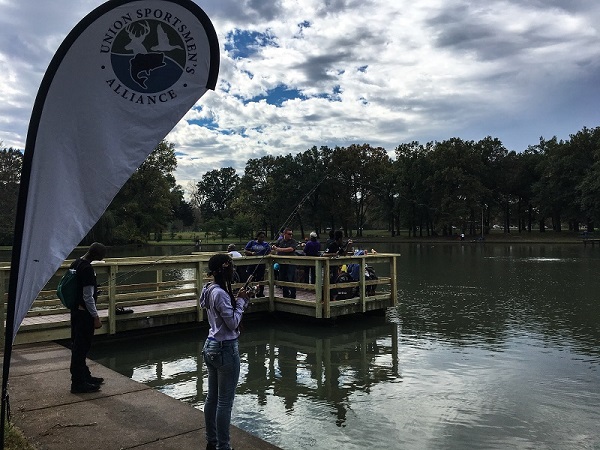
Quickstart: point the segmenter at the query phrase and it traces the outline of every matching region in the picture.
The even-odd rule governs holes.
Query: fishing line
[[[297,214],[300,209],[303,205],[306,200],[315,192],[325,179],[326,179],[330,176],[327,172],[301,199],[297,204],[290,214],[285,220],[279,230],[284,229],[288,226],[292,219],[295,214]],[[253,271],[249,276],[253,278],[255,273],[259,266],[263,261],[267,253],[260,256],[261,257],[256,264]],[[245,283],[242,289],[247,288],[248,283]]]
[[[279,229],[286,228],[291,222],[293,216],[297,213],[307,200],[329,176],[329,174],[325,174],[301,199],[296,205]],[[116,284],[121,284],[141,273],[147,271],[146,267],[117,273],[116,278]],[[189,253],[191,249],[195,249],[195,246],[185,246],[184,249],[179,252],[163,256],[150,262],[151,265],[159,263],[171,257]],[[265,252],[255,265],[254,269],[249,276],[250,280],[254,277],[256,271],[261,263],[262,264],[267,255]],[[98,284],[98,288],[105,287],[108,283],[108,279],[105,282]],[[247,281],[242,289],[247,288],[248,284]]]
[[[144,267],[138,269],[122,272],[117,273],[116,278],[116,284],[122,283],[132,278],[138,274],[149,270]],[[161,257],[150,261],[150,265],[156,264],[161,262],[171,257],[189,253],[191,249],[195,249],[195,246],[185,246],[182,251],[166,255]],[[98,284],[98,288],[103,287],[108,284],[109,279],[106,282]]]

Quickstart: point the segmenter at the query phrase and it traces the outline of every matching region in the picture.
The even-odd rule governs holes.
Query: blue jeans
[[[207,339],[203,349],[203,357],[208,370],[208,391],[205,403],[204,410],[206,429],[206,442],[215,446],[219,450],[230,450],[230,425],[232,408],[236,389],[238,383],[240,371],[240,359],[237,339],[219,342],[214,340]]]

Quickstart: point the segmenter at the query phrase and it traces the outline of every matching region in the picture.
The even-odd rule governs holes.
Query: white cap
[[[317,237],[317,233],[313,231],[313,232],[310,233],[310,237],[312,238],[312,237],[316,238]]]

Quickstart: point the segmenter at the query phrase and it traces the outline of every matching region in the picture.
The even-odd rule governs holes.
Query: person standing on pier
[[[292,229],[288,227],[283,230],[283,237],[278,240],[272,248],[278,255],[289,256],[293,256],[298,245],[296,241],[292,238],[293,234]],[[294,282],[295,280],[296,266],[288,263],[280,264],[279,267],[279,281]],[[294,287],[283,286],[283,298],[296,298],[296,288]]]
[[[315,257],[320,256],[321,250],[321,244],[317,241],[318,236],[316,232],[314,231],[310,233],[310,240],[306,244],[304,248],[304,252],[306,256],[310,256]],[[306,283],[315,284],[316,276],[314,261],[310,266],[305,266],[304,273],[305,278],[304,281]]]
[[[246,245],[244,250],[246,256],[263,256],[269,254],[271,249],[269,243],[265,242],[266,235],[263,231],[259,231],[256,235],[256,239],[249,241]],[[247,276],[253,275],[253,281],[257,282],[264,281],[265,269],[265,264],[259,264],[255,266],[248,266]],[[257,296],[262,298],[264,295],[264,284],[260,284]]]
[[[204,408],[206,431],[207,450],[230,450],[230,425],[232,408],[240,372],[240,358],[238,344],[238,338],[240,334],[240,324],[244,311],[248,304],[248,295],[242,288],[235,297],[231,286],[234,268],[232,258],[227,254],[215,254],[208,261],[209,273],[215,279],[203,288],[200,299],[200,305],[207,310],[208,321],[210,326],[208,336],[203,349],[203,358],[208,370],[208,390]]]
[[[71,393],[86,393],[98,391],[105,379],[98,377],[93,377],[86,363],[87,354],[90,350],[94,331],[102,326],[96,307],[98,291],[96,274],[91,264],[92,261],[100,261],[104,259],[106,252],[106,248],[103,244],[95,242],[89,248],[85,255],[72,263],[70,269],[76,269],[77,285],[77,305],[70,311],[71,325],[71,361],[70,365],[71,381]]]

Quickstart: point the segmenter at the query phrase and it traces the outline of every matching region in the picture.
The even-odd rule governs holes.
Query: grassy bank
[[[500,243],[565,244],[583,244],[583,232],[564,231],[560,232],[550,231],[542,232],[537,231],[519,233],[516,229],[507,234],[500,230],[493,230],[488,234],[483,235],[485,242]],[[355,242],[371,243],[384,242],[388,243],[399,242],[413,243],[448,242],[460,241],[459,235],[450,236],[421,236],[411,237],[405,229],[399,235],[392,237],[387,230],[366,230],[361,237],[351,236]],[[192,247],[197,239],[201,237],[199,232],[180,232],[160,241],[149,240],[146,245],[179,245]],[[214,235],[209,235],[207,239],[203,232],[201,240],[203,244],[225,244],[234,243],[239,246],[248,242],[249,238],[241,241],[236,237],[231,236],[224,238]],[[464,243],[478,240],[481,235],[466,235]],[[589,238],[600,239],[600,231],[596,234],[592,233]],[[327,236],[324,232],[320,237],[320,242],[325,242]],[[0,250],[10,251],[11,247],[2,246]],[[303,239],[296,229],[296,240]],[[310,231],[305,231],[307,236]]]
[[[487,242],[508,243],[544,243],[567,244],[582,244],[583,236],[581,232],[564,231],[560,232],[550,231],[542,232],[536,231],[519,233],[516,229],[507,234],[500,230],[492,230],[489,234],[485,234],[483,239]],[[399,235],[392,237],[387,230],[365,230],[362,236],[358,237],[354,236],[351,238],[357,242],[449,242],[461,240],[459,235],[449,236],[409,236],[408,231],[404,230]],[[181,232],[175,234],[172,238],[164,239],[159,242],[152,240],[147,243],[151,245],[193,245],[196,238],[200,238],[203,244],[224,244],[233,243],[238,244],[247,242],[247,240],[240,241],[239,238],[231,236],[224,238],[214,235],[200,237],[200,233],[188,232]],[[465,242],[477,241],[480,235],[465,235]],[[295,238],[298,240],[302,239],[299,232],[295,230]],[[321,243],[326,239],[327,235],[322,233],[320,239]],[[304,232],[308,234],[309,230]]]
[[[29,444],[29,443],[23,435],[21,431],[13,425],[7,425],[5,428],[5,436],[4,449],[9,450],[35,450],[35,447]]]

